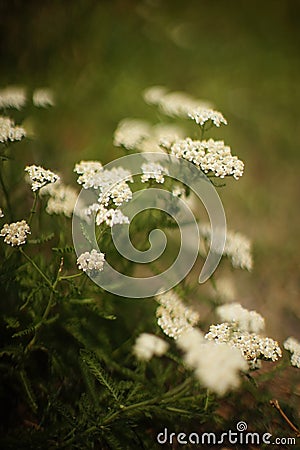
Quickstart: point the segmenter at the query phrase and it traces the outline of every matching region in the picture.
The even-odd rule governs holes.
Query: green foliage
[[[71,242],[71,219],[47,215],[44,196],[31,198],[28,190],[26,201],[20,210],[21,216],[26,217],[31,227],[30,239],[18,246],[8,246],[1,237],[0,290],[1,303],[0,338],[0,373],[1,377],[0,398],[3,409],[0,424],[0,447],[7,449],[63,448],[68,449],[152,449],[156,447],[156,436],[165,426],[176,432],[195,430],[199,432],[223,430],[231,424],[231,419],[221,414],[233,405],[237,410],[240,405],[239,391],[221,399],[204,387],[189,370],[174,341],[164,336],[155,319],[156,302],[152,299],[140,300],[118,298],[98,287],[77,267],[75,251]],[[176,227],[175,221],[159,211],[149,212],[133,221],[134,243],[140,250],[148,248],[149,243],[145,235],[158,225],[170,232]],[[155,357],[148,361],[139,360],[133,350],[137,337],[145,331],[164,338],[170,349],[161,358]],[[201,319],[202,329],[207,329],[219,300],[212,295],[200,294],[195,288],[191,278],[176,286],[176,291],[187,307],[188,299],[196,293],[198,303],[207,307]],[[272,379],[265,372],[261,377],[246,375],[240,392],[245,393],[259,406],[259,413],[262,417],[268,409],[271,394],[259,384]],[[109,228],[104,226],[97,236],[111,260],[129,276],[134,272],[134,265],[122,260],[113,246]],[[18,187],[7,189],[4,180],[9,180],[8,168],[0,166],[2,190],[5,198],[6,213],[9,218],[12,201],[19,193]],[[83,236],[93,245],[86,228],[82,226]],[[152,273],[159,273],[161,267],[152,265]],[[211,279],[213,289],[217,290],[215,281]],[[5,163],[10,163],[9,158],[4,155]],[[14,169],[24,170],[16,163]],[[273,426],[271,417],[268,427]],[[5,146],[4,153],[10,149]]]

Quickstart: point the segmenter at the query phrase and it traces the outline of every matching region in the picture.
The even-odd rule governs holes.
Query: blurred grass
[[[220,192],[226,212],[229,227],[249,235],[254,241],[255,266],[252,275],[235,270],[232,275],[238,284],[241,304],[255,308],[266,315],[269,330],[278,338],[299,334],[299,250],[298,235],[300,223],[299,204],[299,103],[300,61],[299,57],[300,31],[298,24],[300,4],[297,0],[236,1],[232,0],[148,1],[127,0],[103,1],[81,0],[75,2],[0,0],[0,35],[1,57],[0,85],[21,84],[31,88],[50,85],[56,93],[57,107],[51,110],[30,112],[40,138],[28,142],[26,152],[14,156],[20,164],[41,163],[62,173],[66,181],[74,181],[73,164],[80,159],[96,158],[106,162],[122,154],[112,146],[112,134],[119,120],[129,116],[157,120],[157,113],[143,102],[141,94],[146,87],[161,83],[171,89],[184,90],[197,97],[205,98],[213,102],[229,121],[229,126],[216,131],[215,135],[225,140],[246,164],[245,176],[237,182],[230,180]]]

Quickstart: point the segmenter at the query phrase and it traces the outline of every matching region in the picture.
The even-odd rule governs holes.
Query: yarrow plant
[[[28,104],[40,108],[53,106],[58,99],[49,88],[37,88],[30,97],[26,90],[13,87],[0,89],[0,149],[1,153],[0,180],[3,195],[0,208],[1,294],[2,301],[0,367],[5,381],[0,391],[0,401],[7,413],[1,425],[7,436],[0,443],[1,448],[39,448],[42,441],[44,448],[152,448],[155,437],[166,420],[177,428],[193,425],[210,432],[217,422],[225,427],[229,422],[223,417],[230,406],[236,407],[251,394],[266,412],[270,408],[263,380],[271,366],[270,377],[289,363],[277,341],[264,335],[265,319],[259,312],[249,310],[242,304],[234,280],[216,272],[209,281],[213,294],[193,282],[193,272],[168,291],[157,290],[151,299],[121,298],[92,281],[102,277],[116,286],[118,281],[110,280],[111,273],[117,270],[130,279],[159,274],[166,263],[172,262],[179,242],[175,222],[160,211],[146,210],[132,218],[130,211],[131,200],[144,191],[152,193],[155,186],[158,197],[166,192],[168,201],[175,210],[180,202],[190,205],[192,197],[188,185],[173,178],[161,160],[161,154],[178,162],[183,159],[191,164],[197,177],[207,174],[209,184],[230,177],[237,181],[244,175],[244,164],[221,139],[216,140],[206,135],[210,130],[227,124],[227,119],[211,104],[180,91],[172,92],[161,86],[154,86],[143,93],[146,103],[168,117],[166,122],[152,123],[139,119],[124,119],[117,126],[113,139],[114,145],[131,154],[145,152],[137,175],[124,166],[105,167],[100,160],[84,159],[73,164],[77,182],[65,184],[61,175],[41,165],[27,163],[33,159],[26,146],[27,132],[17,120],[16,110],[25,114]],[[117,251],[114,238],[123,239],[122,230],[128,230],[138,254],[149,248],[148,236],[154,227],[165,230],[171,241],[171,250],[162,261],[157,259],[146,265],[127,260]],[[228,230],[221,265],[249,271],[254,267],[251,241],[239,232]],[[199,260],[206,259],[212,239],[212,228],[196,214],[195,219],[199,226],[200,238]],[[291,366],[299,368],[300,343],[290,336],[284,343],[283,348],[291,353]],[[75,247],[72,238],[73,218],[79,217],[81,242]],[[9,169],[13,153],[18,182],[11,178]],[[199,136],[187,137],[184,124],[194,127]],[[22,189],[24,170],[31,189]],[[27,160],[23,164],[20,152]]]

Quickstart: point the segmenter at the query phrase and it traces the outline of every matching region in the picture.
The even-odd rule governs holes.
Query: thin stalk
[[[209,403],[209,396],[210,394],[209,389],[207,389],[206,396],[205,400],[204,411],[207,411]]]
[[[20,252],[31,264],[39,273],[46,282],[51,289],[53,290],[53,285],[51,281],[50,280],[37,265],[34,261],[34,260],[29,257],[24,251],[22,247],[19,247],[19,250]]]
[[[107,425],[115,420],[119,415],[129,411],[132,410],[137,409],[144,406],[148,406],[156,403],[159,401],[159,397],[155,397],[155,398],[148,400],[147,400],[140,402],[127,406],[120,405],[120,410],[115,412],[110,415],[105,419],[104,420],[101,425],[103,426]]]
[[[101,425],[104,426],[110,423],[116,419],[119,415],[125,412],[139,408],[145,406],[149,406],[159,402],[164,403],[169,399],[167,398],[171,397],[173,401],[176,397],[181,396],[184,391],[189,387],[190,379],[186,379],[182,384],[169,391],[161,397],[157,397],[134,404],[127,406],[120,405],[120,410],[112,414],[105,419],[104,420]]]
[[[63,258],[61,258],[60,266],[59,266],[54,283],[51,286],[52,288],[50,296],[47,304],[41,319],[39,323],[36,325],[35,329],[35,333],[33,337],[27,346],[26,345],[25,353],[27,353],[29,349],[33,346],[36,340],[38,333],[38,332],[43,324],[47,319],[53,305],[53,298],[55,291],[57,285],[60,279],[59,275],[62,269],[63,262]]]
[[[58,281],[73,279],[79,277],[83,275],[83,272],[81,272],[76,274],[64,276],[59,277],[59,280]]]
[[[30,226],[33,218],[33,216],[36,212],[36,206],[38,197],[38,193],[36,192],[34,192],[34,199],[32,207],[30,211],[30,215],[28,221],[29,226]]]
[[[297,437],[300,437],[300,431],[287,416],[281,408],[279,404],[278,400],[274,399],[276,400],[271,400],[270,403],[275,409],[277,409],[283,418],[293,431],[296,433]]]

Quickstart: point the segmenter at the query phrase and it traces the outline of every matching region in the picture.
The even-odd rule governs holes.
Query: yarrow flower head
[[[154,335],[147,333],[142,333],[136,340],[135,344],[133,348],[133,352],[138,359],[146,361],[150,360],[154,356],[161,356],[166,353],[169,346],[167,342],[160,338]]]
[[[117,209],[107,209],[102,205],[98,203],[94,203],[88,207],[85,212],[89,218],[93,214],[95,214],[95,221],[97,225],[100,225],[105,222],[108,226],[112,227],[118,224],[129,224],[129,218],[123,214],[121,210]]]
[[[288,337],[285,341],[283,345],[285,349],[289,351],[291,354],[291,364],[295,367],[300,368],[300,342],[293,337]]]
[[[257,333],[263,330],[265,326],[265,322],[263,317],[255,311],[250,311],[244,308],[238,303],[235,302],[220,306],[217,308],[216,312],[222,321],[227,322],[231,322],[235,323],[238,328],[244,331],[248,331]]]
[[[126,182],[133,182],[131,174],[128,170],[124,169],[121,167],[116,168],[108,169],[104,170],[99,174],[97,179],[94,184],[94,189],[98,188],[100,190],[100,194],[98,200],[100,204],[107,206],[111,201],[117,206],[121,206],[124,202],[128,202],[132,197],[132,192]]]
[[[98,201],[106,206],[108,206],[111,200],[116,206],[121,206],[124,202],[128,202],[132,197],[132,192],[130,188],[124,180],[115,184],[110,187],[102,188],[103,192],[101,192],[99,196]]]
[[[143,97],[146,103],[155,105],[159,104],[160,101],[163,96],[167,93],[167,89],[163,86],[150,86],[152,87],[146,89],[143,93]]]
[[[251,241],[246,237],[240,233],[229,231],[227,233],[224,253],[230,258],[234,267],[239,267],[243,269],[251,270],[253,265],[251,246]]]
[[[155,105],[159,107],[163,113],[170,116],[187,117],[188,112],[194,109],[199,108],[210,108],[212,107],[211,103],[200,99],[196,99],[190,95],[185,92],[179,91],[168,92],[168,90],[163,86],[153,86],[144,90],[143,96],[144,100],[149,104]]]
[[[31,233],[30,228],[26,221],[22,219],[22,221],[15,222],[10,224],[5,224],[1,230],[0,235],[0,236],[4,236],[4,242],[12,246],[18,246],[23,245],[26,243],[27,235]]]
[[[26,93],[24,88],[16,86],[9,86],[5,88],[0,90],[0,109],[11,108],[15,108],[19,110],[25,105],[26,101]]]
[[[128,149],[133,149],[137,147],[144,139],[150,136],[151,125],[147,122],[142,120],[136,119],[132,119],[128,118],[122,120],[115,131],[114,136],[114,146],[122,146]]]
[[[103,270],[105,259],[105,254],[98,251],[94,249],[90,252],[85,252],[80,255],[77,259],[77,264],[79,268],[88,274],[93,275]]]
[[[278,344],[278,342],[268,337],[261,336],[255,333],[251,333],[247,331],[243,331],[236,327],[235,323],[223,323],[215,325],[211,325],[209,331],[204,337],[208,340],[217,343],[226,343],[233,347],[236,347],[241,350],[244,357],[248,363],[250,368],[259,368],[261,359],[275,361],[279,359],[282,355],[282,352]]]
[[[168,170],[161,165],[157,163],[153,163],[149,162],[142,165],[141,167],[143,174],[141,177],[141,181],[144,183],[148,181],[149,179],[153,179],[158,183],[164,183],[164,175],[168,175]]]
[[[56,174],[49,170],[45,169],[40,166],[32,165],[26,167],[24,171],[28,173],[32,191],[36,191],[50,183],[54,183],[60,179],[60,177]]]
[[[86,189],[91,188],[100,190],[99,203],[107,207],[111,200],[116,206],[120,206],[125,202],[129,201],[132,197],[132,192],[126,182],[133,182],[131,174],[129,171],[121,167],[115,167],[111,169],[103,169],[102,164],[97,161],[82,161],[78,164],[76,164],[74,171],[80,175],[76,181]]]
[[[100,175],[103,171],[103,165],[98,161],[82,161],[75,165],[74,172],[80,175],[77,180],[78,184],[81,184],[85,189],[92,188],[99,188],[99,179]]]
[[[50,195],[49,199],[47,203],[46,212],[51,215],[54,214],[63,214],[67,217],[71,217],[78,197],[77,191],[72,187],[64,184],[59,180],[54,183],[51,183],[41,188],[39,192],[40,195]]]
[[[224,248],[223,255],[229,257],[234,268],[235,267],[239,267],[243,269],[252,270],[253,262],[251,248],[251,243],[249,239],[240,233],[234,232],[229,230],[227,231],[225,247]],[[211,241],[211,228],[209,224],[205,223],[199,225],[200,235],[207,241]]]
[[[0,209],[0,218],[4,217],[4,215],[1,207]]]
[[[183,304],[175,292],[170,291],[166,293],[156,296],[156,300],[160,305],[156,311],[157,322],[165,334],[170,337],[177,339],[181,334],[190,330],[199,322],[199,314],[195,311]]]
[[[26,135],[26,131],[23,127],[17,126],[15,126],[14,121],[8,117],[4,117],[0,116],[0,143],[4,143],[8,141],[19,141],[23,139]]]
[[[206,140],[192,140],[190,137],[178,140],[171,144],[169,148],[166,145],[166,149],[169,150],[171,154],[178,158],[182,158],[194,164],[205,173],[211,173],[217,177],[223,178],[226,176],[232,176],[237,179],[243,175],[244,163],[235,156],[231,155],[231,150],[229,146],[225,146],[224,141],[216,141],[212,139]]]
[[[198,124],[202,127],[206,122],[211,121],[213,125],[214,125],[219,128],[222,123],[226,125],[227,125],[227,121],[219,111],[216,111],[212,109],[207,109],[200,106],[200,107],[193,108],[188,112],[188,116]]]
[[[38,88],[40,89],[36,89],[33,93],[33,103],[36,107],[40,107],[45,108],[50,106],[54,106],[55,102],[54,101],[54,97],[53,93],[50,89],[46,88]]]
[[[184,361],[189,368],[194,370],[196,376],[202,385],[221,396],[225,394],[227,391],[238,387],[240,383],[239,373],[242,371],[248,370],[248,366],[240,350],[224,343],[218,345],[212,342],[205,342],[201,332],[197,328],[186,332],[180,335],[176,342],[178,346],[184,353]]]

